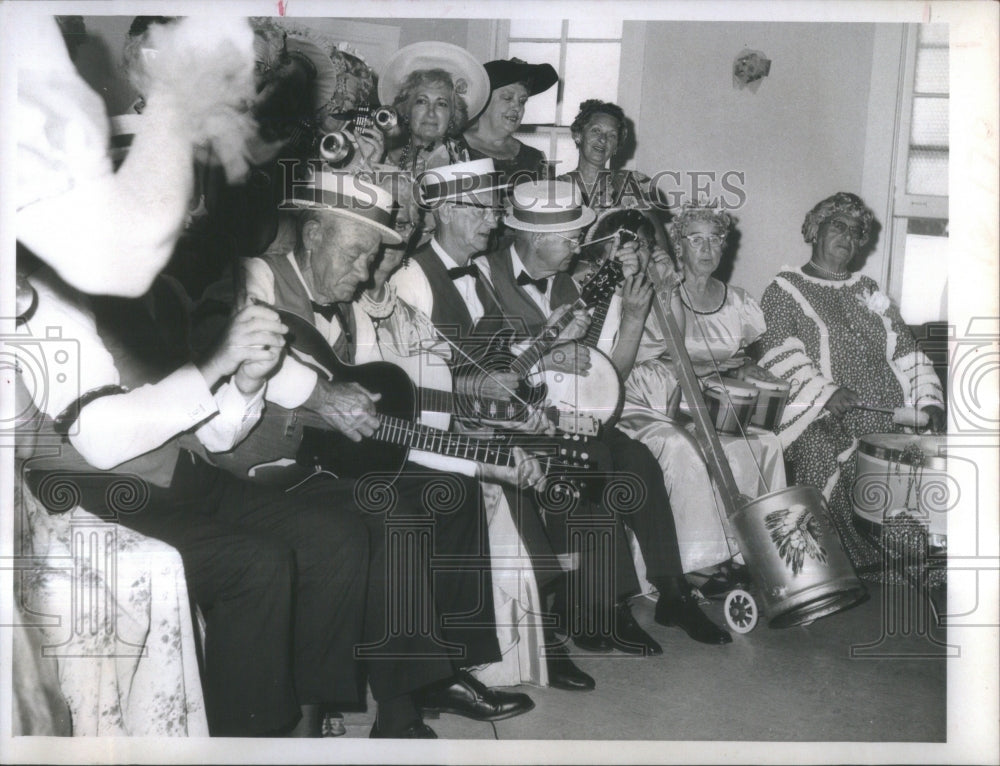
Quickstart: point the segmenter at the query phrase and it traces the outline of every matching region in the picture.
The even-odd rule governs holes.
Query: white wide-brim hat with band
[[[490,95],[490,80],[485,68],[468,51],[456,45],[435,41],[424,41],[405,46],[394,54],[380,75],[378,85],[378,94],[381,105],[391,105],[398,94],[406,77],[417,70],[443,69],[452,76],[456,91],[465,100],[470,118],[478,114],[484,107]]]
[[[518,230],[544,233],[569,231],[584,228],[594,222],[597,213],[583,204],[582,195],[575,184],[565,181],[541,181],[518,184],[512,191],[503,221],[507,227]]]
[[[294,208],[325,210],[337,215],[366,224],[378,231],[384,244],[400,244],[403,238],[393,228],[394,201],[392,195],[382,187],[350,173],[340,173],[323,170],[308,181],[293,181],[290,197],[285,197],[282,206],[285,210]]]
[[[496,170],[492,159],[487,158],[439,167],[425,171],[418,177],[421,203],[425,205],[431,205],[445,201],[456,201],[472,199],[472,195],[482,193],[507,189],[501,173]]]

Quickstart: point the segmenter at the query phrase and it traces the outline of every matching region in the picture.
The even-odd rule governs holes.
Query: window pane
[[[949,100],[945,98],[928,98],[914,97],[910,143],[916,145],[942,147],[948,147],[948,112]]]
[[[914,90],[919,93],[934,93],[947,94],[949,90],[949,53],[947,48],[920,48],[917,53]]]
[[[545,92],[532,97],[527,102],[524,117],[522,121],[524,125],[541,124],[554,124],[556,120],[556,105],[560,86],[557,84]],[[509,43],[509,57],[517,57],[532,64],[549,63],[558,71],[560,45],[556,43]]]
[[[903,275],[900,302],[900,311],[907,324],[918,325],[926,322],[946,320],[945,300],[948,274],[948,236],[932,236],[908,233],[905,239],[903,258]]]
[[[564,86],[562,124],[569,125],[575,116],[582,101],[595,98],[611,102],[617,101],[620,57],[620,43],[568,43],[566,55],[566,71],[572,73],[572,77],[568,77]]]
[[[568,26],[568,38],[605,38],[620,39],[622,35],[622,21],[615,21],[596,18],[585,18],[576,20],[570,19]]]
[[[578,160],[578,151],[571,135],[565,134],[556,136],[556,149],[554,157],[549,157],[549,159],[559,161],[555,168],[555,174],[558,175],[572,171],[576,168]]]
[[[911,150],[907,165],[907,171],[906,192],[912,194],[938,196],[948,196],[948,152],[944,150]]]
[[[548,158],[551,152],[551,142],[550,131],[543,129],[530,132],[520,132],[516,134],[516,138],[526,145],[539,150]]]
[[[948,24],[920,24],[918,30],[918,39],[920,45],[940,45],[947,46],[949,42],[948,31]]]
[[[560,39],[562,31],[562,21],[558,19],[510,19],[509,38],[529,38],[533,39],[544,38],[551,38]]]

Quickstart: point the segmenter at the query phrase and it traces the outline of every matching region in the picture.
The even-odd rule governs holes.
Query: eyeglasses
[[[827,220],[827,225],[831,227],[837,232],[841,234],[849,233],[852,238],[856,240],[861,240],[863,236],[863,230],[861,226],[856,224],[851,224],[843,220],[836,218]]]
[[[693,235],[685,235],[683,238],[689,242],[691,246],[698,250],[703,249],[707,244],[713,249],[718,249],[723,245],[725,238],[717,234],[714,234],[707,237],[699,234]]]
[[[584,231],[580,231],[575,237],[568,237],[564,235],[557,232],[550,232],[560,238],[570,242],[575,246],[581,246],[584,235]]]
[[[456,207],[477,209],[484,218],[489,218],[497,216],[502,212],[502,208],[482,203],[463,201],[451,201],[451,204]]]

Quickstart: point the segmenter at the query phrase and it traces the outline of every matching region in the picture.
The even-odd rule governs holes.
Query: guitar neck
[[[503,466],[514,466],[513,451],[505,444],[423,426],[398,417],[380,416],[381,425],[372,438],[377,440],[427,452],[489,464]]]
[[[514,466],[513,452],[505,442],[487,440],[421,425],[400,417],[379,414],[380,426],[371,438],[377,441],[437,454],[501,466]],[[297,410],[295,416],[300,419],[303,425],[330,431],[330,425],[320,415],[309,410]]]
[[[665,290],[654,268],[647,268],[647,273],[654,285],[655,291],[652,308],[668,342],[672,345],[671,351],[681,388],[689,404],[695,427],[695,435],[703,454],[710,472],[718,488],[728,517],[732,518],[743,504],[743,500],[714,425],[708,413],[697,377],[684,343],[684,337],[672,313],[662,300],[670,292]]]
[[[443,390],[422,387],[418,391],[420,410],[453,414],[460,414],[492,420],[504,420],[509,421],[518,419],[518,405],[514,401],[471,396],[466,396]]]

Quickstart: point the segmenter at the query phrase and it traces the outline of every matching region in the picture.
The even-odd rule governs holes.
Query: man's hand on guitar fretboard
[[[360,442],[362,437],[372,437],[381,425],[377,416],[375,403],[380,400],[382,394],[372,393],[358,383],[332,383],[319,379],[311,397],[303,406],[317,413],[334,429],[341,432],[353,441]]]

